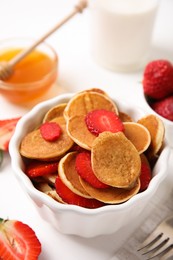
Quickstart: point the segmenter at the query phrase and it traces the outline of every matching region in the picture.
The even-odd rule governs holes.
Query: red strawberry
[[[140,192],[141,192],[147,189],[148,186],[151,180],[152,176],[152,174],[150,166],[147,160],[147,159],[143,160],[141,162],[141,167],[140,182],[141,183]]]
[[[164,99],[153,103],[151,106],[155,112],[162,116],[163,117],[171,121],[173,121],[173,96],[169,96],[171,97],[168,97]]]
[[[14,118],[10,119],[0,120],[0,149],[6,151],[8,151],[8,148],[10,140],[13,134],[17,123],[20,118],[19,116],[18,118]]]
[[[55,185],[56,191],[58,195],[62,198],[63,201],[69,204],[76,205],[87,208],[97,208],[102,206],[105,205],[105,204],[95,199],[88,199],[80,196],[72,192],[61,180],[59,176],[56,178]]]
[[[0,259],[7,260],[16,260],[20,259],[31,260],[37,260],[41,252],[41,244],[36,236],[35,232],[31,229],[28,225],[16,220],[4,220],[0,219]]]
[[[81,178],[83,178],[83,179],[94,187],[97,188],[105,188],[109,187],[108,185],[103,183],[98,180],[94,173],[92,169],[91,162],[91,154],[88,152],[82,152],[77,155],[75,164],[76,168],[77,171]]]
[[[94,110],[88,113],[85,118],[85,121],[89,131],[98,137],[99,133],[106,131],[114,132],[123,131],[124,129],[123,124],[119,118],[114,112],[102,109],[103,110]]]
[[[57,123],[53,122],[46,122],[40,126],[40,132],[42,136],[45,140],[50,142],[55,141],[58,139],[61,134],[61,129],[59,125]]]
[[[37,177],[50,174],[54,174],[57,173],[58,166],[58,162],[44,162],[36,161],[32,160],[34,161],[29,162],[25,169],[25,173],[31,178]]]
[[[167,96],[171,93],[173,92],[173,67],[171,63],[169,61],[165,60],[156,60],[149,63],[148,64],[145,68],[143,78],[143,86],[144,94],[145,94],[149,97],[156,99],[161,99]]]

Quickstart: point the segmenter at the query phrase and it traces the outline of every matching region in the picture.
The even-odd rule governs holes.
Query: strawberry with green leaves
[[[41,252],[41,244],[32,228],[18,220],[6,220],[0,219],[0,259],[3,260],[33,260],[37,260]]]

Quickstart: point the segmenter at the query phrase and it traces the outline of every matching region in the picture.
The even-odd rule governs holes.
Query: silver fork
[[[141,245],[141,247],[137,250],[142,254],[140,255],[146,256],[147,260],[156,258],[162,260],[171,259],[169,260],[173,259],[173,215],[171,215],[171,216],[163,220],[156,228],[144,241]]]

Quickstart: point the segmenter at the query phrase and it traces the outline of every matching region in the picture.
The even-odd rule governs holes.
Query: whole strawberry
[[[147,64],[144,71],[142,85],[143,83],[143,86],[144,94],[151,98],[156,99],[161,99],[166,97],[172,93],[173,93],[173,67],[171,63],[169,61],[165,60],[156,60]]]
[[[154,102],[151,106],[155,112],[162,116],[163,117],[171,121],[173,121],[173,96],[169,96],[171,97],[168,97],[162,100]]]

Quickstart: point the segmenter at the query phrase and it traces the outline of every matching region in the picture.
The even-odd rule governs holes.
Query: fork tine
[[[144,255],[150,253],[155,252],[162,248],[169,240],[169,238],[168,238],[164,240],[159,244],[154,247],[153,247],[149,250],[141,254]]]
[[[155,238],[151,240],[147,243],[144,245],[143,246],[144,243],[148,241],[150,237],[147,238],[142,245],[143,245],[142,247],[137,250],[138,251],[140,251],[144,249],[145,248],[150,247],[154,244],[159,240],[160,240],[160,239],[163,235],[163,233],[159,233],[161,234],[158,234]]]
[[[164,251],[159,252],[156,254],[155,254],[145,260],[150,260],[156,257],[162,257],[158,259],[162,260],[166,259],[165,260],[168,258],[163,258],[173,249],[173,245],[172,244],[170,245],[163,250]]]

